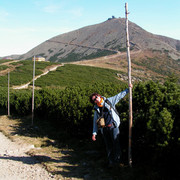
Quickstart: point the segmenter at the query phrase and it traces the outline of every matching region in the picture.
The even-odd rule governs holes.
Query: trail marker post
[[[8,71],[8,116],[10,116],[10,93],[9,95],[10,87],[10,73]]]
[[[34,84],[35,70],[35,59],[36,59],[34,55],[33,71],[33,83],[32,96],[32,125],[33,127],[34,115],[34,86],[35,82]]]
[[[131,151],[132,135],[132,87],[129,87],[129,134],[128,151],[128,161],[130,168],[132,165],[132,158]],[[132,84],[131,81],[131,67],[130,50],[129,36],[128,27],[128,13],[129,15],[128,9],[128,5],[129,4],[125,3],[125,8],[126,24],[126,41],[127,53],[128,69],[128,85],[130,86]]]

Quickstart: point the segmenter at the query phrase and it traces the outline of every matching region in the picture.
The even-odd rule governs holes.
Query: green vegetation
[[[139,60],[136,59],[132,59],[132,63],[136,64],[136,65],[145,67],[150,70],[152,70],[152,71],[160,74],[164,76],[168,76],[177,71],[179,71],[179,67],[180,67],[178,63],[174,60],[170,59],[172,58],[166,59],[162,59],[162,57],[157,57],[151,58],[147,57]]]
[[[59,52],[59,53],[55,54],[55,55],[50,57],[49,61],[54,62],[58,61],[58,56],[59,56],[64,53],[65,53],[65,51],[61,52],[60,53],[61,50]]]
[[[106,50],[99,50],[95,53],[93,53],[82,58],[80,59],[92,59],[105,56],[115,54],[116,53],[114,50],[114,52]]]
[[[151,175],[154,174],[154,178],[165,177],[176,177],[178,169],[175,164],[179,162],[180,138],[180,124],[179,120],[180,104],[180,89],[174,78],[172,77],[163,84],[156,83],[152,81],[139,83],[133,87],[133,132],[132,147],[134,168],[144,165],[147,165],[143,168],[152,167],[151,171]],[[67,87],[63,90],[57,89],[44,89],[35,91],[35,117],[44,123],[46,122],[49,128],[54,128],[54,131],[50,131],[49,137],[62,140],[62,132],[66,132],[66,139],[76,138],[84,140],[91,136],[92,126],[93,108],[89,101],[89,95],[94,92],[98,92],[107,97],[112,96],[125,89],[125,86],[110,82],[104,83],[96,83],[84,84],[84,86],[73,86]],[[31,114],[31,91],[20,90],[11,92],[11,114],[22,116]],[[128,113],[128,96],[117,104],[117,108],[121,115],[121,145],[123,154],[123,158],[127,156]],[[5,111],[7,107],[7,89],[0,89],[0,109]],[[104,148],[99,150],[104,152]],[[168,172],[168,174],[163,172]]]
[[[36,86],[43,87],[62,87],[78,85],[84,86],[85,85],[89,85],[97,83],[106,83],[111,82],[117,84],[123,84],[118,80],[116,78],[117,71],[112,70],[108,69],[85,66],[82,66],[66,64],[65,66],[59,67],[56,71],[50,72],[45,76],[43,76],[40,78],[36,80]]]
[[[116,49],[121,52],[126,52],[127,50],[127,48],[125,47],[123,47],[119,45],[116,46],[112,48],[115,49]],[[132,50],[132,49],[131,48],[131,50]]]
[[[105,48],[109,48],[107,47],[111,46],[110,49],[117,50],[121,52],[126,52],[127,50],[127,48],[123,46],[125,45],[121,43],[121,44],[115,46],[115,44],[117,44],[118,39],[115,39],[107,43],[104,47]],[[130,50],[131,50],[135,49],[132,47],[135,45],[131,45]]]
[[[54,51],[51,49],[49,49],[48,52],[51,53]]]
[[[4,70],[8,68],[9,67],[5,65],[1,65],[0,67],[0,71]]]
[[[12,61],[13,60],[1,59],[0,60],[0,64]]]
[[[179,79],[172,76],[163,83],[150,81],[146,82],[140,82],[134,85],[133,90],[133,128],[132,143],[133,169],[127,172],[123,168],[123,174],[116,172],[120,178],[125,176],[130,179],[144,179],[144,176],[154,179],[178,179],[179,166],[175,166],[180,162],[179,150],[180,151],[180,87],[177,81]],[[70,147],[73,145],[72,138],[74,142],[81,142],[81,148],[83,149],[87,141],[91,137],[92,129],[93,107],[89,100],[89,95],[95,91],[107,97],[112,96],[125,89],[128,85],[118,81],[116,75],[119,72],[107,69],[74,65],[66,64],[55,71],[43,76],[34,83],[43,89],[35,90],[35,123],[46,125],[43,130],[38,131],[40,137],[47,136],[60,142],[63,142]],[[12,116],[26,116],[31,115],[32,95],[32,90],[14,90],[10,89],[10,107]],[[117,104],[117,109],[120,113],[121,119],[121,127],[120,125],[121,136],[122,160],[126,165],[127,161],[128,137],[128,95]],[[13,73],[11,73],[12,82],[16,82],[13,78],[21,81],[21,75],[24,81],[28,82],[28,78],[32,80],[32,61],[22,61],[13,64],[19,65]],[[7,76],[4,76],[1,80],[0,95],[0,111],[2,114],[7,112],[7,88],[4,87],[7,85]],[[42,73],[40,71],[52,63],[36,63],[37,73]],[[104,148],[97,139],[94,149],[104,154]],[[102,163],[103,156],[97,158],[98,164]],[[92,159],[97,157],[90,156]],[[31,74],[30,78],[27,74]]]
[[[70,62],[77,61],[81,59],[81,54],[77,54],[73,52],[75,51],[73,51],[69,54],[67,54],[69,55],[63,58],[61,58],[57,61],[62,62]],[[55,54],[55,59],[57,57]],[[58,53],[58,55],[59,55],[59,54]]]
[[[176,46],[176,48],[179,52],[180,50],[180,43],[178,42]]]
[[[74,52],[73,50],[70,54],[69,53],[67,57],[59,59],[58,61],[61,62],[71,62],[78,61],[84,59],[92,59],[105,56],[108,55],[114,54],[117,52],[114,52],[106,50],[97,50],[97,52],[95,53],[89,54],[91,55],[86,55],[86,56],[83,54],[78,54],[74,53]]]
[[[33,77],[33,61],[29,61],[25,60],[26,61],[20,61],[12,63],[10,64],[16,66],[15,70],[10,73],[10,84],[11,86],[16,85],[20,85],[25,84],[31,81]],[[35,66],[36,70],[35,71],[35,75],[39,75],[43,73],[41,72],[48,66],[55,64],[56,63],[46,62],[36,62]],[[3,76],[0,76],[0,82],[1,82],[0,86],[2,87],[6,87],[7,85],[7,75]]]
[[[114,40],[108,42],[104,47],[104,48],[108,48],[108,47],[113,45],[117,43],[118,39],[114,39]]]

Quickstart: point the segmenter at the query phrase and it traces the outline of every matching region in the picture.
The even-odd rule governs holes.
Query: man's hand
[[[96,135],[94,133],[92,136],[92,140],[95,141],[96,141]]]
[[[133,85],[131,84],[129,84],[129,87],[133,88]]]

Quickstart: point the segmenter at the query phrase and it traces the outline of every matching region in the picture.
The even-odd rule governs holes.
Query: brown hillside
[[[67,33],[59,35],[48,40],[39,45],[20,57],[22,59],[27,59],[32,57],[35,55],[39,55],[43,56],[47,59],[45,60],[66,62],[80,60],[85,58],[88,59],[94,55],[99,55],[103,52],[109,50],[109,52],[116,51],[124,52],[126,47],[125,30],[125,18],[119,18],[115,19],[108,20],[102,23],[89,26]],[[129,23],[130,44],[132,50],[145,50],[162,51],[166,51],[172,59],[180,59],[180,41],[170,38],[162,36],[155,35],[146,31],[134,23],[130,22]]]

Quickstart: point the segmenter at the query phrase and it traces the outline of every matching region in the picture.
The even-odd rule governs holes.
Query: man
[[[120,148],[119,135],[120,133],[119,129],[120,123],[120,118],[115,106],[129,91],[129,89],[127,89],[123,91],[112,97],[106,98],[97,93],[93,93],[90,97],[90,102],[94,104],[94,110],[95,108],[93,123],[93,127],[92,140],[96,142],[96,137],[98,130],[99,129],[100,129],[105,141],[108,159],[108,165],[111,167],[116,164],[120,162]],[[128,86],[132,87],[132,84]],[[101,120],[100,116],[101,117],[103,118]],[[98,122],[101,121],[101,123]]]

